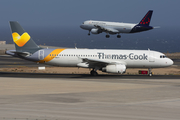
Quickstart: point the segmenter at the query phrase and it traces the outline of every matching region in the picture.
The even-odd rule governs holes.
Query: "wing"
[[[95,27],[104,32],[107,32],[113,34],[119,33],[119,31],[113,28],[101,26],[99,25],[94,25]]]
[[[99,68],[99,69],[103,67],[106,67],[108,65],[123,64],[126,65],[126,63],[122,61],[111,61],[101,60],[95,59],[83,58],[79,58],[82,59],[82,62],[77,65],[78,67],[82,67],[95,68]]]

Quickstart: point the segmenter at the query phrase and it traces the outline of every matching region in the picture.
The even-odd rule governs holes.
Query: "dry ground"
[[[90,69],[83,68],[67,67],[46,67],[45,70],[38,70],[38,67],[18,67],[16,68],[0,68],[0,71],[3,72],[17,72],[34,73],[46,73],[63,74],[88,74],[90,73]],[[173,66],[166,68],[162,68],[152,69],[153,74],[156,75],[180,75],[180,67],[173,65],[175,66]],[[146,69],[127,69],[125,74],[130,74],[134,75],[138,74],[138,71],[141,70],[148,70]],[[100,74],[109,74],[111,73],[106,73],[99,71],[97,72]]]

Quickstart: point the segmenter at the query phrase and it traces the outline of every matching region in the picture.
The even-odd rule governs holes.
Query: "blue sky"
[[[180,27],[179,21],[180,19],[180,0],[0,0],[0,12],[1,18],[0,27],[9,27],[8,21],[18,21],[22,26],[41,27],[78,27],[80,30],[79,26],[83,21],[91,19],[94,20],[101,20],[110,21],[123,22],[138,23],[146,13],[149,10],[154,10],[153,17],[152,15],[151,26],[171,27],[169,26],[176,27]]]
[[[180,36],[180,0],[0,0],[0,40],[4,40],[8,43],[12,43],[12,39],[8,21],[18,21],[22,26],[32,37],[38,45],[43,44],[62,47],[74,47],[75,42],[78,48],[100,48],[104,49],[108,48],[113,49],[151,49],[166,52],[179,52]],[[86,20],[99,20],[121,22],[134,23],[138,23],[144,16],[149,10],[154,10],[152,17],[150,25],[153,26],[160,26],[160,28],[144,32],[131,34],[122,34],[121,39],[117,39],[116,35],[111,35],[109,39],[105,38],[105,33],[97,35],[92,35],[88,36],[88,31],[83,30],[79,27],[81,23]]]

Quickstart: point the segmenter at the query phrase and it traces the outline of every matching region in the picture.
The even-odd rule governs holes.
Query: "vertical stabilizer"
[[[139,25],[144,25],[149,26],[151,18],[153,11],[151,10],[150,9],[147,13],[139,23]]]
[[[11,29],[13,41],[15,43],[15,47],[17,52],[26,52],[33,53],[40,49],[41,49],[33,40],[30,36],[21,26],[18,22],[14,21],[10,21],[10,23],[9,21]]]

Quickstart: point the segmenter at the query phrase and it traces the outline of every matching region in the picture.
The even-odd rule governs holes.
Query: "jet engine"
[[[94,28],[92,29],[91,30],[92,35],[93,34],[97,34],[102,33],[99,29]]]
[[[126,66],[123,64],[117,64],[115,65],[107,65],[107,66],[102,68],[102,72],[115,73],[121,73],[121,74],[126,72]]]

